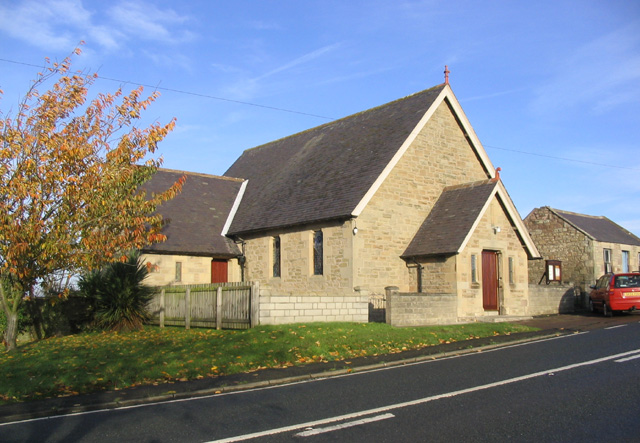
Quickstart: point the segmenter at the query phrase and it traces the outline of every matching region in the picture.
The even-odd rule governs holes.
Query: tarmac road
[[[382,356],[353,359],[348,363],[342,362],[320,363],[282,369],[270,369],[249,374],[245,374],[154,386],[144,386],[118,391],[109,391],[92,394],[0,406],[0,423],[77,412],[112,408],[212,394],[218,392],[226,392],[257,387],[283,384],[297,381],[343,374],[347,372],[362,371],[384,366],[400,365],[417,361],[469,352],[480,348],[495,347],[522,341],[529,341],[551,336],[604,328],[622,324],[640,321],[640,313],[621,314],[608,318],[598,314],[584,313],[542,316],[527,320],[522,320],[518,323],[538,328],[540,331],[479,339],[428,347],[423,349]]]

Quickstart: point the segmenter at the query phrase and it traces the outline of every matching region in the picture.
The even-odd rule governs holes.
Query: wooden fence
[[[247,329],[256,325],[258,320],[258,298],[259,291],[257,283],[226,283],[222,284],[186,285],[159,287],[157,292],[149,306],[152,324],[156,324],[161,327],[168,326],[184,326],[187,330],[191,327],[204,327],[220,329]]]

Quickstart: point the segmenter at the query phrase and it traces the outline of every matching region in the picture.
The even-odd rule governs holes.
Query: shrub
[[[144,280],[148,274],[147,266],[140,261],[140,254],[136,252],[128,255],[126,262],[112,263],[100,270],[91,272],[82,276],[79,281],[80,293],[87,297],[93,297],[95,301],[95,322],[98,327],[118,331],[127,331],[140,329],[149,316],[147,307],[153,296],[154,292],[153,288],[143,285]]]
[[[69,335],[78,333],[89,329],[94,322],[95,304],[94,299],[81,296],[76,291],[72,291],[67,297],[49,296],[36,300],[42,320],[42,326],[45,337]]]

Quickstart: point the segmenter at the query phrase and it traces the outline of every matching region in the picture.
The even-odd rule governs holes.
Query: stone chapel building
[[[159,210],[169,221],[167,229],[168,242],[146,249],[147,259],[159,269],[153,277],[163,284],[175,282],[179,264],[182,283],[207,283],[211,281],[257,281],[260,285],[260,323],[286,323],[308,321],[368,321],[368,298],[394,285],[399,291],[431,295],[447,295],[453,298],[451,317],[470,319],[491,315],[526,315],[528,307],[528,260],[540,256],[503,184],[448,83],[409,96],[245,151],[222,177],[188,173],[183,194]],[[151,183],[175,180],[177,171],[160,170]],[[226,277],[213,272],[221,262],[226,262]],[[198,262],[198,272],[187,270],[189,261]]]

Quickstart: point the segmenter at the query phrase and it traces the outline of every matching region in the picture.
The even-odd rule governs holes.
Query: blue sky
[[[73,68],[95,71],[102,77],[91,92],[115,90],[121,84],[127,91],[140,84],[158,87],[163,96],[147,111],[146,118],[166,122],[176,116],[178,125],[159,147],[166,168],[222,175],[243,150],[400,98],[443,82],[444,65],[449,65],[451,86],[494,165],[502,168],[502,178],[523,219],[534,207],[545,206],[593,215],[605,215],[640,236],[640,2],[635,0],[471,1],[439,0],[411,1],[220,1],[198,0],[165,1],[1,0],[0,5],[0,87],[5,93],[0,106],[4,113],[14,108],[46,57],[60,61],[83,39],[86,43]]]

